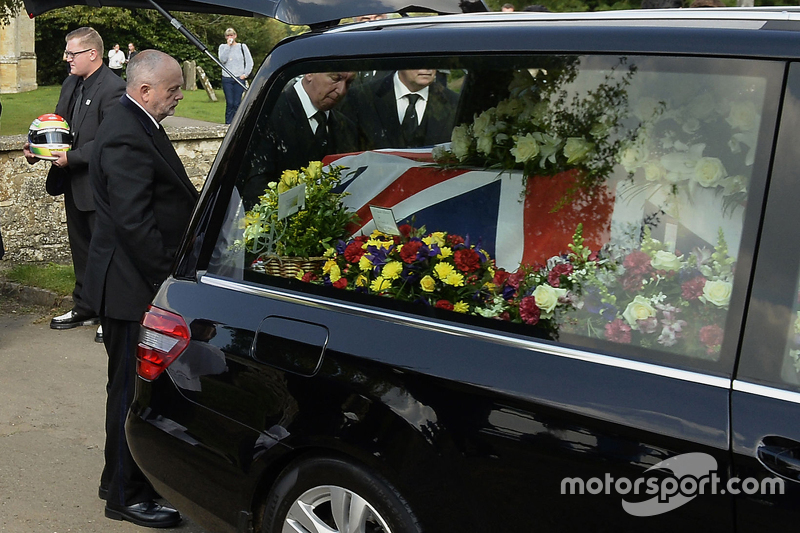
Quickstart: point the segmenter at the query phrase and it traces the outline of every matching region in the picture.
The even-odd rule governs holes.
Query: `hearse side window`
[[[222,234],[209,272],[307,292],[545,338],[576,346],[684,367],[712,368],[721,357],[751,181],[762,178],[765,158],[757,149],[769,77],[741,61],[609,56],[540,56],[473,63],[463,58],[451,70],[433,69],[308,73],[288,80],[274,106],[265,109],[253,134],[229,209],[230,229]]]

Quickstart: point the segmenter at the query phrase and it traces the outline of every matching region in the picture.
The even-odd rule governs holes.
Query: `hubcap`
[[[292,505],[285,519],[282,533],[392,533],[387,523],[371,505],[359,495],[349,490],[335,486],[326,485],[312,488],[301,495]]]

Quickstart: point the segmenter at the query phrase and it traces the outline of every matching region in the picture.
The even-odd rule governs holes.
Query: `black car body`
[[[710,531],[789,529],[797,522],[800,491],[800,380],[796,346],[800,258],[796,171],[800,154],[794,135],[800,122],[800,24],[795,13],[755,9],[616,12],[592,14],[476,14],[378,21],[308,33],[279,44],[262,65],[213,165],[172,276],[165,282],[143,322],[140,377],[126,427],[133,455],[162,496],[212,531],[329,531],[343,531],[360,495],[372,513],[360,531]],[[361,76],[400,69],[438,69],[461,98],[453,121],[478,142],[489,114],[493,157],[473,146],[470,157],[485,157],[486,165],[472,165],[474,199],[423,192],[422,207],[410,208],[412,177],[392,205],[398,224],[427,225],[426,247],[434,249],[433,230],[473,235],[466,243],[442,240],[437,249],[483,250],[497,262],[479,303],[403,297],[356,279],[344,290],[332,284],[357,268],[352,260],[333,277],[331,262],[312,281],[272,276],[242,248],[250,222],[242,182],[257,166],[264,126],[283,90],[308,73],[356,71]],[[575,174],[553,160],[520,170],[521,149],[503,151],[529,130],[517,129],[513,140],[495,136],[521,117],[559,128],[553,137],[536,135],[538,152],[573,140],[569,166],[591,152],[600,156]],[[420,174],[461,171],[454,134],[449,163],[399,147],[359,166],[363,153],[324,160],[379,177],[393,171],[383,158]],[[552,274],[548,288],[527,301],[544,282],[528,285],[526,294],[500,296],[498,271],[514,272],[520,256],[531,257],[526,276]],[[532,252],[542,238],[560,239],[560,260]],[[575,223],[582,223],[587,254],[576,253]],[[531,199],[533,186],[538,197],[556,189],[549,210]],[[634,246],[614,256],[615,236],[625,235]],[[327,486],[317,501],[304,501],[301,491]],[[538,116],[524,105],[544,101],[553,106]],[[518,200],[525,224],[507,222]],[[522,189],[504,190],[496,182],[521,179]],[[590,144],[584,117],[596,119]],[[494,156],[517,170],[489,165]],[[358,205],[378,205],[382,192]],[[580,176],[599,176],[599,183],[582,183]],[[345,257],[342,244],[327,259]]]

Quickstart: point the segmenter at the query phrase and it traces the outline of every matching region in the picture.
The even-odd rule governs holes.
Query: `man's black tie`
[[[83,96],[83,80],[79,80],[76,87],[74,91],[75,96],[72,110],[69,123],[70,128],[73,128],[76,123],[78,113],[82,104]],[[74,136],[74,130],[73,133]]]
[[[315,134],[316,144],[320,146],[324,146],[327,142],[327,129],[326,118],[325,112],[320,110],[312,116],[317,120],[317,128]]]
[[[412,141],[414,133],[419,126],[416,108],[416,103],[421,97],[420,95],[412,93],[405,95],[409,102],[402,123],[402,129],[405,141],[409,143]]]

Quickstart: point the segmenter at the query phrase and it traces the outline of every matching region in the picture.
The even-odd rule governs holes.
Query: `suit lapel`
[[[402,146],[403,142],[401,135],[400,123],[397,112],[397,102],[395,97],[393,76],[387,76],[379,85],[375,93],[376,109],[382,132],[385,134],[389,146]]]

